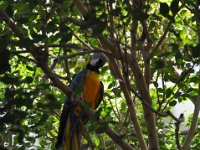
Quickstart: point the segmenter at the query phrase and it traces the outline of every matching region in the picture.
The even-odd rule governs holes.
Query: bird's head
[[[102,53],[96,53],[92,55],[88,63],[87,68],[92,70],[96,69],[94,70],[97,70],[102,67],[104,66],[106,59],[105,55]]]

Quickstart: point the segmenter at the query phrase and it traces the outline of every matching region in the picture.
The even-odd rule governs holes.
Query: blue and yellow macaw
[[[70,85],[71,90],[77,95],[82,97],[90,107],[94,110],[98,107],[100,103],[103,98],[104,88],[103,84],[99,79],[99,70],[105,63],[105,56],[101,53],[95,53],[90,59],[85,69],[82,70],[75,76]],[[69,97],[66,97],[64,106],[62,112],[60,121],[60,125],[58,135],[56,146],[56,148],[63,147],[64,150],[79,150],[80,148],[80,143],[81,137],[82,127],[88,120],[81,108],[80,104],[76,105],[71,101]]]

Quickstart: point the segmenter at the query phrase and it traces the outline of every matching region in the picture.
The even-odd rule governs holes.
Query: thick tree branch
[[[185,141],[182,147],[182,150],[188,150],[189,148],[195,133],[195,130],[197,125],[198,119],[200,108],[200,92],[195,102],[195,107],[193,116],[189,132],[188,133]]]
[[[150,96],[148,87],[146,82],[139,65],[138,62],[135,49],[136,45],[136,38],[137,26],[137,22],[135,21],[134,20],[132,24],[131,37],[131,48],[132,46],[131,54],[132,58],[131,63],[131,65],[135,79],[137,87],[139,91],[141,98],[145,101],[150,105],[152,105],[151,98]],[[150,109],[145,105],[143,105],[144,115],[145,120],[148,132],[149,144],[149,149],[152,150],[157,150],[159,149],[159,145],[157,133],[156,128],[155,118],[154,114],[151,109]]]
[[[141,48],[142,46],[141,50],[144,62],[145,70],[144,74],[147,86],[149,87],[151,77],[151,73],[150,62],[149,52],[148,52],[151,46],[151,41],[149,37],[149,34],[147,29],[147,25],[145,21],[143,21],[142,24],[143,30],[141,42]],[[145,39],[147,39],[147,47],[144,46]]]
[[[109,65],[110,63],[111,70],[119,80],[120,86],[123,91],[124,95],[125,96],[128,107],[128,111],[129,110],[132,123],[133,123],[136,134],[136,135],[138,138],[139,144],[142,150],[143,148],[143,150],[147,149],[147,147],[143,137],[141,129],[138,121],[136,112],[135,107],[132,101],[132,99],[125,83],[123,77],[122,77],[116,62],[113,58],[109,58],[110,62]]]

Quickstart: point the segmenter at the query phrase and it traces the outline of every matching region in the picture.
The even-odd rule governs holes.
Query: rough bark
[[[200,94],[199,94],[195,102],[195,107],[193,116],[190,128],[188,133],[187,134],[186,139],[182,147],[182,150],[189,150],[189,148],[194,136],[196,127],[197,127],[198,117],[200,109]]]
[[[136,38],[137,24],[139,24],[135,21],[133,21],[131,35],[132,40],[131,42],[132,52],[131,50],[132,61],[131,65],[135,79],[137,87],[139,91],[141,97],[143,101],[145,101],[151,106],[152,104],[150,95],[148,87],[144,75],[143,75],[138,63],[135,47],[136,47]],[[148,133],[149,147],[150,150],[158,150],[159,148],[158,136],[157,135],[155,118],[154,114],[149,107],[148,107],[144,104],[143,103],[144,116],[147,128]]]
[[[122,77],[118,67],[115,61],[116,60],[111,59],[110,61],[111,67],[111,71],[113,71],[115,75],[116,75],[119,80],[120,86],[123,92],[126,99],[126,102],[129,110],[132,123],[133,123],[135,132],[138,139],[139,144],[141,149],[144,150],[148,149],[147,148],[146,144],[144,140],[140,126],[138,121],[135,107],[131,98],[130,94],[124,81]]]

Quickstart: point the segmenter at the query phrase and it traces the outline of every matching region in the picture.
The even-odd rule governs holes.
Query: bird
[[[80,96],[92,110],[96,110],[103,98],[104,91],[104,87],[103,82],[99,80],[100,68],[105,65],[106,58],[104,54],[102,53],[94,53],[90,58],[85,68],[78,72],[72,80],[72,81],[69,87],[76,96]],[[83,126],[87,123],[89,119],[88,118],[87,113],[84,113],[83,109],[80,105],[76,103],[71,100],[71,96],[66,96],[60,119],[60,123],[57,140],[55,147],[58,148],[62,148],[65,150],[79,150],[80,148],[81,135],[82,127]]]

